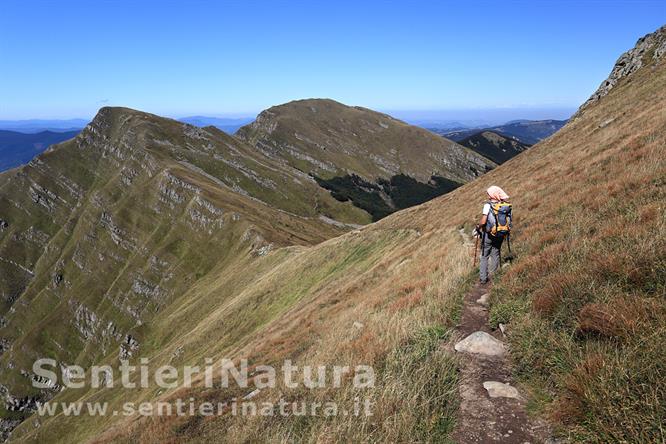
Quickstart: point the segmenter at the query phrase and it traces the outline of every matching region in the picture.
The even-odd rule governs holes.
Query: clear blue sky
[[[666,23],[666,1],[456,1],[265,1],[70,1],[0,0],[0,119],[91,117],[101,105],[126,106],[165,115],[248,115],[270,106],[298,98],[329,97],[346,103],[384,110],[442,110],[502,108],[571,109],[584,101],[607,75],[617,57],[643,35]]]

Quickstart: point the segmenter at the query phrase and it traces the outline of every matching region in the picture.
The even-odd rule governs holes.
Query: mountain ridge
[[[2,228],[0,232],[2,319],[2,389],[11,417],[34,408],[36,401],[55,395],[53,391],[34,391],[17,371],[30,368],[29,360],[40,357],[40,351],[70,362],[75,360],[87,365],[119,346],[119,353],[126,353],[123,343],[139,344],[142,339],[140,326],[223,259],[235,262],[267,254],[272,248],[316,243],[350,228],[320,219],[306,201],[295,207],[269,194],[275,208],[242,191],[254,169],[262,166],[252,161],[251,153],[232,168],[224,161],[238,150],[250,151],[249,147],[231,145],[236,140],[226,135],[222,140],[205,131],[170,120],[124,108],[104,108],[75,139],[54,146],[19,170],[0,174]],[[337,202],[310,180],[311,195],[319,196],[319,204],[339,208],[347,215],[358,211]],[[295,178],[279,170],[273,176],[265,175],[265,181],[278,180],[285,174],[288,182]],[[225,168],[227,175],[219,179],[203,169]],[[303,185],[280,189],[280,193],[301,193]],[[205,248],[211,241],[223,247],[218,251]],[[178,283],[169,277],[175,274],[183,278]],[[272,190],[268,181],[259,185]],[[25,330],[27,324],[38,328]]]
[[[74,139],[54,145],[21,168],[0,174],[0,295],[0,337],[2,341],[0,387],[7,406],[3,412],[3,428],[9,430],[36,408],[36,404],[59,394],[59,384],[40,391],[31,386],[31,362],[45,355],[63,362],[76,362],[87,367],[101,360],[130,358],[146,348],[154,317],[180,303],[191,288],[219,274],[239,273],[279,249],[278,257],[297,254],[300,248],[320,243],[370,222],[370,215],[347,200],[334,197],[314,177],[236,137],[212,127],[202,128],[125,107],[104,107]],[[412,130],[406,126],[400,132],[406,140]]]
[[[582,105],[576,114],[578,114],[588,106],[604,97],[620,82],[645,66],[660,60],[666,53],[666,24],[654,32],[649,33],[638,39],[634,47],[621,55],[615,63],[610,74],[601,84],[588,100]]]
[[[277,159],[313,177],[320,186],[331,191],[333,197],[341,201],[348,201],[368,212],[375,221],[395,211],[420,203],[447,192],[493,168],[494,162],[456,143],[433,135],[424,129],[409,125],[388,115],[357,106],[347,106],[330,99],[303,99],[272,107],[259,114],[256,121],[239,129],[236,135],[268,156]],[[410,193],[414,198],[405,199]]]

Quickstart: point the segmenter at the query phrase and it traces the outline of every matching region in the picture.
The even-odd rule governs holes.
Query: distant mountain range
[[[529,148],[532,145],[523,143],[513,138],[505,136],[498,132],[486,130],[474,134],[459,141],[458,143],[480,154],[498,164],[502,164],[513,157]]]
[[[491,131],[516,140],[525,144],[532,145],[537,143],[553,134],[565,125],[568,120],[514,120],[502,125],[489,127],[459,128],[444,129],[436,127],[428,127],[428,129],[435,133],[457,142],[483,131]]]
[[[449,131],[468,129],[493,127],[493,122],[482,120],[404,120],[408,123],[428,129],[444,130]]]
[[[53,144],[72,138],[89,123],[84,119],[51,120],[41,119],[30,119],[28,120],[0,120],[0,130],[4,133],[0,139],[0,172],[26,163]],[[549,136],[563,126],[566,121],[554,120],[543,120],[539,121],[521,120],[510,121],[503,125],[485,128],[483,121],[431,120],[423,120],[412,123],[454,141],[459,142],[483,131],[488,131],[519,142],[521,147],[531,145]],[[201,128],[214,127],[228,134],[234,134],[241,128],[255,120],[249,117],[233,118],[210,117],[198,115],[180,118],[176,120]],[[506,153],[497,152],[489,156],[471,146],[464,145],[492,160],[504,159]],[[495,149],[488,146],[485,151],[489,153]],[[488,143],[482,143],[485,147]]]
[[[177,119],[181,122],[187,123],[194,126],[201,127],[213,126],[229,134],[233,134],[241,127],[253,121],[254,119],[250,117],[238,118],[223,118],[200,116],[191,116]]]
[[[83,119],[68,119],[64,120],[46,119],[30,119],[26,120],[0,120],[0,130],[13,131],[23,133],[37,133],[45,131],[58,132],[62,132],[79,131],[88,124],[89,120]]]
[[[24,133],[12,131],[0,130],[0,172],[28,163],[31,159],[40,154],[50,146],[70,139],[76,136],[80,130],[68,131],[63,132],[45,131],[34,133]]]

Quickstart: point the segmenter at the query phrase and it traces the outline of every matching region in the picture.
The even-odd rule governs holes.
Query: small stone
[[[502,323],[499,323],[498,326],[500,330],[503,335],[506,335],[506,325]]]
[[[615,117],[613,117],[608,119],[607,119],[600,123],[598,127],[599,128],[603,128],[607,126],[615,120]]]
[[[364,326],[364,324],[360,322],[356,321],[353,323],[353,327],[358,329],[362,329]]]
[[[253,398],[258,395],[261,391],[261,389],[255,389],[255,390],[249,393],[242,398],[244,400],[248,400]]]
[[[487,381],[483,383],[483,387],[487,390],[488,393],[491,398],[496,398],[501,397],[519,399],[520,395],[517,389],[509,384],[504,383],[496,381]]]
[[[486,306],[487,306],[489,301],[490,295],[489,293],[484,293],[480,298],[476,300],[476,303]]]
[[[481,331],[478,331],[471,334],[464,339],[454,345],[455,351],[494,356],[504,355],[505,350],[504,344],[489,334]]]

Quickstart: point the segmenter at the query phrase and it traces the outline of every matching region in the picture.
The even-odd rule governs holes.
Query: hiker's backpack
[[[490,211],[488,215],[488,220],[486,226],[486,231],[494,236],[503,237],[511,233],[510,232],[512,223],[512,205],[507,202],[489,202],[490,207]]]

